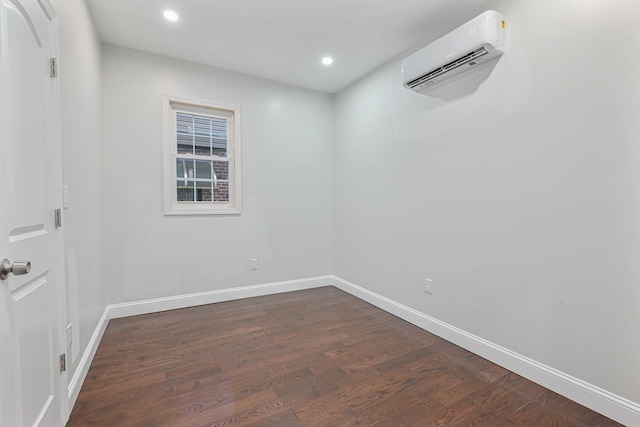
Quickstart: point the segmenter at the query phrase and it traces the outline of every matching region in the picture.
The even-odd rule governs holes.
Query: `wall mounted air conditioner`
[[[402,75],[403,83],[406,88],[419,93],[423,93],[452,77],[469,70],[473,70],[476,66],[504,54],[505,26],[505,19],[503,15],[495,11],[487,11],[406,58],[402,63]]]

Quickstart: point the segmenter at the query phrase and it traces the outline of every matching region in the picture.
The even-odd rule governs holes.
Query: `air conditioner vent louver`
[[[492,10],[485,12],[404,59],[402,63],[402,84],[408,89],[426,95],[432,89],[456,80],[452,78],[469,70],[474,70],[477,63],[485,63],[504,54],[505,44],[505,33],[506,23],[504,15]]]
[[[413,88],[422,84],[428,85],[430,81],[441,75],[461,66],[465,65],[486,55],[489,53],[484,47],[482,47],[442,66],[414,80],[407,83],[408,88]]]

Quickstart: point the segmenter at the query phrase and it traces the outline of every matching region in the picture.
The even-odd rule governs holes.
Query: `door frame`
[[[67,318],[66,295],[65,253],[64,236],[64,196],[62,174],[62,144],[61,131],[60,82],[58,75],[49,79],[53,87],[52,94],[52,132],[52,158],[55,182],[51,183],[54,196],[54,205],[60,210],[62,217],[61,227],[56,230],[54,242],[55,253],[52,259],[54,273],[53,280],[55,280],[58,311],[57,325],[58,329],[58,344],[58,354],[66,354],[66,368],[60,375],[59,388],[62,423],[64,427],[70,416],[68,382],[68,375],[71,359],[66,324]],[[50,57],[59,61],[59,17],[50,0],[38,0],[45,11],[49,8],[50,12],[49,16],[51,21],[51,48]]]

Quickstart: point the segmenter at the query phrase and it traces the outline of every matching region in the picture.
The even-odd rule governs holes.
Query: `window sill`
[[[231,207],[217,208],[213,208],[206,206],[198,207],[192,206],[194,207],[179,207],[171,208],[165,211],[164,216],[203,216],[226,215],[241,215],[241,210],[237,208]]]

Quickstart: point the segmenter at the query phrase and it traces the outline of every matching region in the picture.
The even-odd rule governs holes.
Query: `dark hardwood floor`
[[[619,424],[349,295],[333,287],[316,289],[222,303],[110,321],[67,426],[352,426],[610,426]]]

